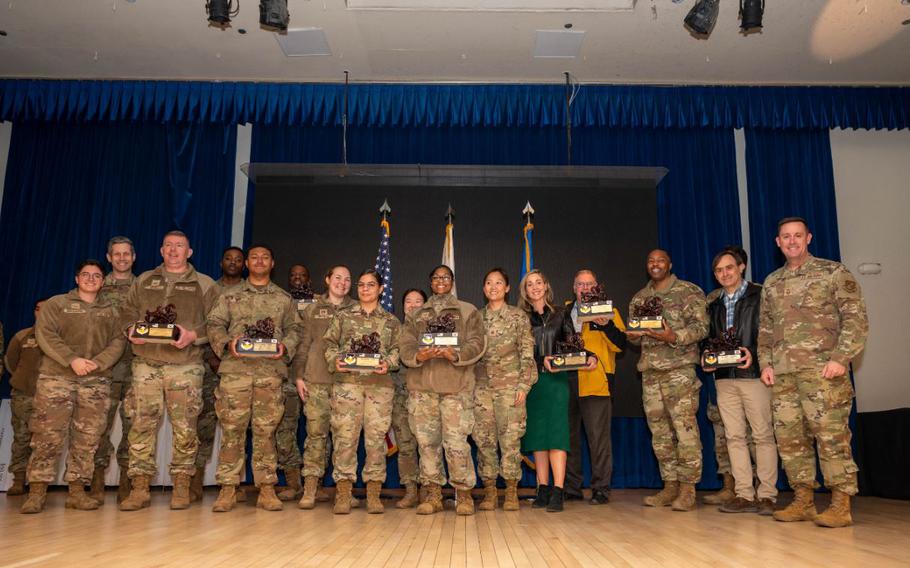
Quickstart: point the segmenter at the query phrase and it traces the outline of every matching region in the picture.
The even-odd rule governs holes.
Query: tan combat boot
[[[351,509],[352,487],[352,482],[348,480],[339,480],[336,486],[335,500],[333,510],[333,514],[349,514]]]
[[[117,500],[118,504],[123,502],[130,494],[131,490],[131,483],[128,474],[128,468],[121,466],[120,470],[117,495]]]
[[[244,503],[247,501],[246,488],[245,486],[240,485],[235,487],[235,503]]]
[[[218,497],[217,497],[212,509],[213,512],[228,512],[232,510],[236,502],[237,485],[222,485]]]
[[[794,487],[794,498],[790,505],[782,510],[773,512],[773,518],[778,521],[785,522],[812,521],[817,516],[817,512],[814,501],[814,492],[812,488],[808,486],[802,485]]]
[[[34,482],[29,484],[29,490],[28,497],[21,507],[20,512],[24,514],[30,514],[39,513],[43,510],[46,500],[46,492],[48,487],[47,483]]]
[[[464,516],[470,515],[474,515],[475,511],[471,490],[462,490],[456,489],[456,514]]]
[[[382,486],[381,482],[377,481],[369,481],[367,485],[366,504],[367,512],[371,514],[380,514],[384,513],[384,507],[382,503],[380,495]]]
[[[677,497],[672,501],[672,510],[677,511],[693,511],[696,507],[696,500],[695,483],[679,483],[679,492]]]
[[[104,504],[105,484],[105,470],[96,467],[94,471],[90,486],[90,490],[89,497],[96,501],[100,506]]]
[[[181,510],[189,508],[190,504],[190,478],[189,474],[179,473],[174,476],[174,483],[170,505],[170,509],[175,510]]]
[[[417,508],[416,513],[419,515],[427,515],[436,513],[443,510],[443,503],[442,499],[441,486],[437,484],[429,484],[424,486],[426,491],[425,494],[424,499]]]
[[[304,479],[303,494],[298,503],[298,508],[308,510],[315,508],[318,478],[315,476],[308,476]]]
[[[322,477],[319,477],[317,481],[316,496],[315,498],[316,502],[328,502],[332,500],[331,497],[325,487],[323,481],[324,481]],[[352,507],[356,507],[359,505],[354,505],[352,501]]]
[[[817,515],[814,519],[815,524],[822,527],[835,528],[845,527],[852,525],[851,502],[851,496],[837,489],[832,489],[832,500],[829,508]]]
[[[643,505],[651,507],[661,507],[671,505],[677,497],[679,493],[679,485],[678,481],[665,481],[664,487],[661,491],[654,495],[643,498]]]
[[[119,510],[124,511],[133,511],[148,507],[150,506],[150,495],[149,488],[150,478],[147,476],[137,476],[131,479],[131,491],[128,497],[120,503]]]
[[[484,485],[484,498],[478,506],[478,509],[482,511],[488,511],[495,510],[498,500],[498,494],[495,479],[486,479],[483,481]]]
[[[18,496],[26,494],[25,485],[25,477],[24,473],[14,473],[12,485],[8,488],[7,492],[7,496]]]
[[[419,492],[420,494],[419,486],[414,484],[405,485],[405,493],[402,499],[396,503],[396,507],[400,509],[412,508],[417,506],[419,502]]]
[[[282,501],[290,501],[300,499],[303,491],[301,485],[301,473],[300,468],[288,468],[285,472],[285,474],[287,485],[278,492],[278,498]]]
[[[506,480],[505,498],[503,504],[503,510],[508,511],[517,511],[520,507],[517,491],[518,480]]]
[[[259,488],[259,493],[257,501],[257,507],[269,511],[280,511],[283,509],[283,505],[281,501],[275,493],[273,484],[262,484]]]
[[[204,483],[205,467],[197,467],[190,481],[189,489],[190,503],[202,500],[204,492]]]
[[[69,492],[65,502],[65,508],[69,509],[86,510],[95,510],[99,508],[99,503],[90,497],[85,491],[85,486],[83,482],[79,481],[74,481],[69,483]]]
[[[711,505],[722,505],[735,498],[735,485],[733,475],[725,473],[723,474],[723,487],[717,492],[713,494],[705,496],[703,499],[703,503]]]

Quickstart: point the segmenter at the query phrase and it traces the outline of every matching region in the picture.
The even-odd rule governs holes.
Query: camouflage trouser
[[[474,426],[472,436],[477,447],[478,467],[482,479],[496,479],[500,472],[504,480],[517,480],[521,478],[521,441],[526,429],[527,412],[525,403],[515,406],[516,388],[493,389],[488,386],[477,385],[474,394]],[[497,455],[497,446],[501,454],[501,462]]]
[[[417,442],[410,427],[407,407],[408,401],[408,392],[405,384],[395,386],[392,410],[392,426],[398,448],[398,458],[397,456],[399,478],[401,485],[414,485],[418,483],[418,467]]]
[[[848,375],[828,380],[821,377],[821,370],[777,375],[773,388],[772,407],[775,433],[777,440],[778,450],[790,484],[817,487],[814,442],[818,449],[818,457],[826,486],[854,496],[857,492],[857,466],[852,457],[851,444],[852,434],[848,423],[854,392]]]
[[[90,483],[94,468],[93,459],[105,426],[105,418],[109,405],[110,377],[66,377],[39,375],[30,426],[32,433],[31,445],[32,451],[28,466],[27,478],[30,483],[52,483],[56,478],[56,464],[68,434],[69,442],[65,481]]]
[[[117,462],[121,469],[128,469],[129,455],[128,433],[132,424],[126,412],[126,405],[124,401],[128,399],[131,382],[130,370],[131,364],[129,359],[122,358],[112,369],[112,379],[110,393],[110,405],[106,417],[105,429],[100,442],[99,447],[94,456],[95,469],[106,470],[110,462],[110,457],[113,450],[113,445],[111,441],[111,433],[118,410],[121,418],[121,438],[118,445],[116,454]]]
[[[732,471],[723,422],[717,404],[709,401],[707,408],[707,416],[712,424],[714,432],[715,452],[717,463],[717,474],[731,474]]]
[[[331,422],[334,449],[332,454],[333,464],[333,479],[337,482],[343,480],[356,481],[357,473],[357,452],[361,429],[363,430],[366,455],[361,475],[364,482],[377,481],[381,483],[385,481],[387,448],[385,437],[391,425],[391,417],[394,388],[390,386],[337,383],[333,386]]]
[[[216,479],[219,485],[239,485],[245,454],[247,429],[252,425],[252,468],[256,486],[277,484],[277,454],[274,435],[283,411],[281,384],[285,381],[279,376],[259,376],[224,373],[216,392],[216,412],[222,428],[222,435]]]
[[[25,474],[31,452],[30,443],[32,434],[29,428],[29,420],[32,414],[34,398],[17,389],[13,388],[11,392],[11,422],[13,433],[10,460],[8,468],[9,473],[18,474]]]
[[[306,383],[308,392],[304,407],[304,412],[306,416],[306,429],[307,435],[304,443],[303,460],[303,477],[311,476],[320,477],[324,476],[327,459],[327,441],[330,429],[332,384],[324,384]]]
[[[301,401],[294,384],[286,381],[282,385],[284,409],[282,417],[275,434],[279,467],[286,472],[292,468],[301,468],[302,459],[298,441],[299,420],[301,411]]]
[[[202,387],[202,406],[197,421],[197,435],[199,442],[195,460],[195,468],[204,468],[212,456],[217,422],[217,418],[215,410],[215,392],[219,382],[219,376],[205,363]]]
[[[129,477],[146,476],[153,477],[157,474],[156,451],[159,428],[166,408],[172,429],[172,456],[169,469],[171,475],[182,474],[193,475],[195,471],[195,458],[198,447],[197,420],[202,405],[201,394],[204,370],[202,363],[180,365],[152,362],[136,356],[132,363],[133,379],[128,408],[132,423],[128,438],[130,458]]]
[[[696,417],[699,401],[699,391],[701,384],[695,374],[694,366],[666,371],[651,370],[643,372],[643,405],[652,438],[652,446],[660,468],[661,478],[665,481],[677,481],[685,483],[698,483],[702,473],[702,449]]]
[[[420,456],[420,481],[422,485],[431,484],[446,485],[446,477],[442,462],[444,449],[450,484],[458,490],[471,490],[476,484],[476,476],[468,438],[473,429],[474,417],[472,392],[448,394],[439,394],[430,392],[410,391],[408,405],[411,425],[417,439]]]

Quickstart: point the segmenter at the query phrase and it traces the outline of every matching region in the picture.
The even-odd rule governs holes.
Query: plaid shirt
[[[748,286],[748,282],[744,279],[738,289],[731,295],[724,293],[724,303],[726,310],[726,325],[727,329],[732,328],[734,323],[735,307],[736,303],[742,298]]]

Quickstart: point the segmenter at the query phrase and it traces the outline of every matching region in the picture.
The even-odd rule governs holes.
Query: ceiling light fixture
[[[697,0],[695,4],[685,18],[684,22],[686,27],[694,33],[700,35],[706,36],[710,34],[716,22],[719,9],[719,0]]]
[[[283,32],[287,30],[289,22],[289,16],[287,4],[287,0],[260,0],[259,6],[260,12],[260,26],[270,31],[279,31]]]
[[[230,25],[231,19],[239,14],[239,0],[206,0],[206,9],[208,16],[209,25],[213,27],[224,29]]]
[[[762,29],[762,18],[764,10],[764,0],[740,0],[739,15],[741,19],[741,23],[740,27],[743,32],[758,30]]]

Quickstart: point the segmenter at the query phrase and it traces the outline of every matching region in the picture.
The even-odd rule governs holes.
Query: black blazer
[[[757,350],[761,293],[762,286],[749,282],[743,297],[735,304],[733,324],[740,346],[748,348],[752,356],[752,366],[747,369],[739,369],[735,367],[718,368],[714,373],[715,379],[744,378],[758,378],[760,373]],[[710,325],[708,338],[719,338],[726,329],[726,307],[724,303],[725,292],[708,305],[708,312]]]

